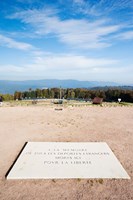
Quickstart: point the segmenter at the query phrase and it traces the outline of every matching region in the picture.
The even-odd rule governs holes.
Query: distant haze
[[[22,91],[29,90],[29,88],[34,89],[41,88],[39,89],[50,88],[56,87],[69,88],[88,88],[97,87],[102,86],[100,87],[107,86],[118,86],[121,84],[110,82],[105,82],[91,81],[87,81],[69,80],[60,80],[52,79],[49,79],[45,80],[36,80],[18,81],[8,81],[0,80],[0,93],[13,93],[17,90],[18,91]]]

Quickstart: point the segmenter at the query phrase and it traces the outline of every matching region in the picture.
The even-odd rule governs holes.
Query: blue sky
[[[70,79],[94,81],[111,81],[124,84],[133,84],[133,0],[60,0],[5,0],[0,2],[0,80],[12,80],[57,79]]]

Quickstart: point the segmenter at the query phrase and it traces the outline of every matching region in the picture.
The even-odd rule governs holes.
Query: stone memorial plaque
[[[63,142],[28,142],[20,154],[18,158],[13,166],[7,175],[7,179],[49,179],[82,178],[115,178],[130,179],[130,178],[107,144],[98,142],[87,142],[83,143],[79,142],[78,143],[74,142],[75,143]]]

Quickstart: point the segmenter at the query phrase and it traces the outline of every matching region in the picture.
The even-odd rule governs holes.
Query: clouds
[[[105,9],[109,13],[109,9],[114,10],[120,8],[124,8],[130,6],[131,1],[127,0],[117,1],[117,2],[113,0],[109,1],[105,0],[96,1],[92,3],[92,1],[78,0],[67,0],[67,2],[61,1],[64,6],[63,13],[61,8],[56,4],[55,8],[48,6],[47,5],[40,9],[35,9],[21,10],[12,14],[12,15],[6,17],[12,20],[17,20],[21,21],[21,23],[25,24],[25,28],[31,33],[32,37],[51,38],[55,38],[60,44],[65,45],[72,49],[99,49],[106,48],[111,46],[117,42],[117,36],[120,32],[123,36],[126,31],[126,28],[130,26],[124,23],[119,23],[108,17],[102,17],[98,18],[96,17],[101,15],[106,14]],[[81,16],[77,18],[74,16],[66,14],[68,10],[64,10],[68,7],[66,6],[68,2],[73,2],[69,5],[75,9],[76,14],[77,12],[76,16]],[[84,15],[87,11],[89,17],[84,17],[79,15],[79,14],[83,8]],[[93,15],[96,16],[92,18],[89,16]],[[127,38],[123,37],[123,40]]]
[[[57,78],[64,79],[69,78],[87,80],[97,80],[114,79],[115,76],[121,79],[120,73],[124,73],[131,76],[132,62],[132,45],[129,41],[132,41],[133,37],[131,12],[133,12],[133,0],[93,0],[95,1],[87,0],[60,0],[54,1],[42,0],[27,0],[26,2],[21,0],[14,0],[16,4],[8,6],[6,11],[1,13],[0,23],[3,23],[0,34],[0,50],[3,51],[2,47],[4,46],[3,56],[0,62],[0,75],[12,77],[16,77],[28,79],[39,78]],[[16,60],[16,54],[18,55]],[[8,59],[3,59],[8,57]]]
[[[81,74],[88,74],[89,77],[90,75],[91,74],[104,73],[105,70],[109,71],[112,65],[116,65],[119,61],[117,60],[101,58],[102,59],[90,58],[89,58],[85,56],[72,55],[66,54],[47,54],[45,55],[37,56],[33,58],[33,60],[30,64],[26,64],[23,66],[20,64],[16,66],[14,65],[7,65],[2,67],[2,69],[0,66],[0,73],[3,74],[8,74],[10,71],[10,76],[11,78],[13,73],[18,78],[24,77],[25,74],[28,79],[32,79],[37,76],[45,78],[66,78],[81,79]]]
[[[73,71],[80,70],[78,71],[85,70],[92,70],[95,68],[99,68],[99,69],[106,66],[106,67],[110,65],[115,64],[119,61],[111,59],[107,59],[101,58],[102,59],[89,58],[85,56],[72,55],[66,54],[51,54],[51,55],[44,56],[40,57],[36,57],[35,60],[35,65],[40,66],[40,69],[50,70],[49,69],[53,71],[54,70],[69,71]]]
[[[39,73],[47,71],[49,71],[53,73],[55,71],[70,71],[68,72],[75,71],[80,71],[85,70],[94,71],[99,69],[100,70],[118,63],[120,62],[118,60],[102,58],[90,58],[86,56],[82,56],[69,54],[60,54],[44,53],[39,55],[37,51],[37,53],[35,57],[34,55],[32,62],[29,63],[31,64],[27,64],[24,66],[22,66],[21,63],[17,66],[16,67],[12,65],[6,65],[5,71],[6,70],[10,68],[17,71],[15,72],[24,71],[26,72],[27,69],[33,72],[34,71],[38,72]]]
[[[102,58],[98,59],[85,56],[72,55],[66,54],[52,54],[48,53],[48,54],[34,57],[33,61],[29,64],[25,64],[24,67],[21,63],[18,65],[8,65],[0,66],[0,73],[5,80],[7,76],[10,80],[22,80],[45,79],[67,79],[86,80],[109,81],[120,82],[124,81],[122,82],[128,83],[130,77],[130,81],[131,79],[133,71],[133,66],[121,66],[121,67],[118,65],[122,65],[122,62],[118,60],[112,59]]]
[[[118,37],[123,40],[133,40],[133,31],[127,31],[127,32],[119,34],[119,36]]]
[[[112,12],[120,10],[131,9],[133,8],[133,0],[109,0],[111,1],[107,0],[97,0],[93,1],[89,0],[88,1],[84,0],[73,0],[73,7],[76,7],[78,9],[77,12],[81,12],[82,14],[96,16],[108,15],[109,14]]]
[[[19,42],[15,40],[5,36],[1,35],[0,36],[0,45],[10,48],[13,48],[26,51],[28,50],[32,50],[33,48],[33,46],[27,43],[21,42]]]
[[[64,20],[57,16],[57,10],[45,9],[38,10],[34,10],[22,11],[18,13],[13,14],[13,15],[9,17],[12,19],[18,19],[22,21],[24,23],[29,25],[34,29],[34,33],[35,35],[39,35],[43,37],[47,36],[54,37],[60,41],[60,42],[75,48],[75,47],[82,48],[102,48],[110,46],[111,44],[107,37],[111,34],[115,34],[116,33],[121,29],[121,25],[110,25],[108,24],[109,20],[105,18],[106,19],[95,20],[93,21],[85,19],[66,19]]]

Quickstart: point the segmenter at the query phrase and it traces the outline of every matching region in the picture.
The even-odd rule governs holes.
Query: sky
[[[70,79],[92,81],[106,81],[124,84],[133,84],[133,0],[11,0],[1,0],[0,3],[0,80],[27,80],[50,79]]]

